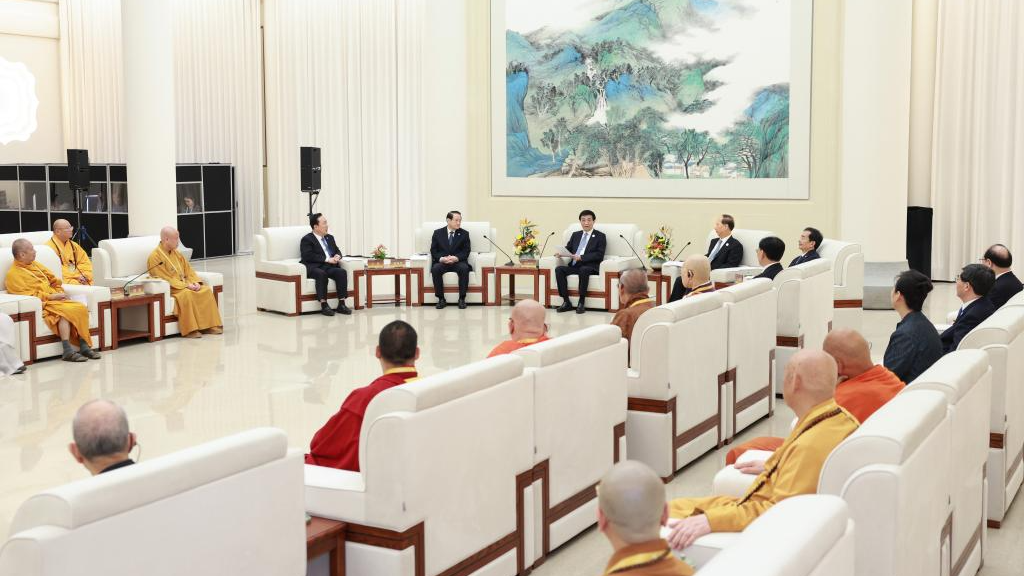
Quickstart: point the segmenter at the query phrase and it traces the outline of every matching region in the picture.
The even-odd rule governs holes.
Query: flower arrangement
[[[380,244],[372,250],[371,257],[375,260],[385,260],[388,256],[387,249],[384,245]]]
[[[672,232],[670,228],[662,226],[658,231],[650,234],[648,243],[645,248],[646,253],[649,259],[653,261],[658,260],[663,261],[668,259],[671,255],[672,243]]]
[[[517,256],[536,256],[538,249],[538,244],[536,236],[537,226],[528,219],[524,218],[519,223],[519,231],[514,242],[514,251]]]

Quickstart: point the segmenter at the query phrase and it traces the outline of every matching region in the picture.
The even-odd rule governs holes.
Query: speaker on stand
[[[90,235],[82,218],[85,196],[91,184],[90,169],[90,164],[87,150],[81,149],[67,149],[68,179],[74,197],[75,209],[77,213],[79,225],[72,239],[88,250],[97,245]]]
[[[321,149],[318,147],[306,147],[300,147],[300,180],[301,192],[309,194],[309,211],[308,216],[313,215],[313,208],[321,189]]]

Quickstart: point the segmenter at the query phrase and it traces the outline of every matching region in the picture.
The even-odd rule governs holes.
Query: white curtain
[[[321,147],[322,191],[315,211],[324,213],[345,253],[366,254],[377,244],[385,244],[393,254],[408,255],[413,249],[413,230],[423,220],[422,191],[422,154],[424,147],[421,59],[425,0],[265,0],[266,119],[268,176],[267,221],[270,226],[306,224],[307,197],[300,193],[299,148],[304,145]]]
[[[1024,22],[1024,4],[1018,0],[941,0],[939,20],[934,135],[932,165],[932,198],[934,209],[933,258],[933,278],[950,279],[967,263],[976,262],[988,245],[999,241],[1024,258],[1024,174]]]

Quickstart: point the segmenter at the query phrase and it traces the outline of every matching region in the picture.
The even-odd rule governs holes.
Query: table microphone
[[[551,236],[555,235],[555,231],[551,231],[546,238],[541,250],[540,255],[537,260],[537,264],[536,265],[539,270],[540,267],[540,263],[543,256],[545,249],[546,251],[546,246]]]
[[[672,259],[673,261],[677,261],[682,252],[690,245],[692,244],[692,241],[688,241],[678,253]]]
[[[502,249],[486,235],[483,235],[483,238],[487,240],[493,246],[497,249],[504,255],[510,259],[504,266],[514,266],[514,262],[510,255]]]
[[[163,264],[164,262],[160,261],[150,268],[127,281],[122,288],[123,291],[126,291],[128,286],[133,282],[142,276],[149,273],[153,269]]]
[[[647,268],[643,260],[636,251],[628,240],[621,234],[618,236],[625,241],[633,253],[638,259],[641,263],[643,269],[646,273]]]

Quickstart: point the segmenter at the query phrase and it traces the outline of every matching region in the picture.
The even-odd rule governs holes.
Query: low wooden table
[[[655,283],[655,305],[660,306],[671,294],[671,277],[659,271],[650,270],[647,275],[648,281]],[[607,275],[613,279],[617,280],[621,276],[622,272],[611,272]],[[614,313],[616,310],[612,310]]]
[[[157,339],[156,326],[154,318],[156,309],[163,297],[163,294],[143,294],[134,296],[128,296],[110,299],[111,323],[111,340],[110,349],[117,349],[120,342],[134,339],[147,338],[150,343]],[[135,330],[124,330],[120,328],[119,311],[123,309],[142,306],[147,306],[147,331]]]
[[[422,276],[422,269],[406,266],[395,266],[369,267],[362,270],[356,270],[353,274],[354,287],[353,292],[355,309],[361,309],[359,284],[360,278],[365,277],[366,281],[366,292],[365,307],[369,309],[376,303],[392,303],[396,306],[401,305],[401,278],[405,277],[405,302],[407,306],[412,306],[412,275]],[[392,276],[394,280],[394,297],[386,299],[373,299],[373,278],[377,276]]]
[[[488,294],[484,293],[484,305],[495,306],[507,301],[514,304],[517,299],[515,284],[516,276],[528,276],[533,278],[534,294],[534,299],[541,303],[547,308],[550,304],[549,288],[551,271],[533,266],[498,266],[494,267],[485,267],[482,271],[483,275],[494,274],[497,295],[494,302],[490,302]],[[501,280],[504,275],[509,276],[509,294],[501,295]]]
[[[311,522],[306,525],[307,553],[307,563],[326,553],[330,553],[329,566],[329,576],[345,576],[345,561],[346,523],[320,517],[312,516]]]

